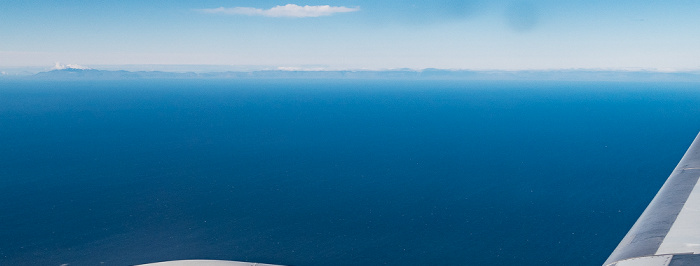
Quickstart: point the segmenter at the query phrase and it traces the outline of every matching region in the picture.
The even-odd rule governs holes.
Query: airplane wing
[[[700,134],[699,134],[665,183],[643,213],[604,264],[606,266],[667,266],[700,265],[700,186],[698,182],[700,175]]]
[[[135,266],[283,266],[281,265],[277,265],[257,263],[243,262],[232,261],[212,260],[179,260],[175,261],[169,261],[153,263],[137,265]]]

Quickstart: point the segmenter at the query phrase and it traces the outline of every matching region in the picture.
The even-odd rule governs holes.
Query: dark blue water
[[[256,81],[6,82],[0,84],[0,265],[125,265],[177,259],[221,259],[297,265],[601,265],[660,187],[700,129],[700,84],[447,82],[353,81],[277,81]]]

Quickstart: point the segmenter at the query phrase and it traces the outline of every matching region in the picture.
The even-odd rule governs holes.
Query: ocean
[[[177,259],[219,259],[303,266],[359,265],[601,265],[624,236],[674,168],[700,129],[700,83],[431,81],[371,80],[269,80],[0,81],[0,265],[129,265]]]

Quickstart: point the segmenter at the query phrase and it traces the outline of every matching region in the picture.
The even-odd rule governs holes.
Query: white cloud
[[[288,4],[280,7],[279,5],[269,9],[263,9],[248,7],[240,7],[226,8],[222,7],[210,9],[200,9],[200,11],[207,13],[218,14],[241,15],[257,16],[276,17],[288,17],[297,18],[314,17],[329,16],[338,13],[342,13],[355,12],[360,10],[360,7],[349,8],[351,7],[322,5],[318,6],[308,6],[310,5],[301,6],[293,4]]]
[[[54,68],[53,66],[52,70],[56,70],[73,69],[79,69],[84,70],[89,69],[91,69],[86,67],[74,64],[63,65],[58,62],[56,62]]]

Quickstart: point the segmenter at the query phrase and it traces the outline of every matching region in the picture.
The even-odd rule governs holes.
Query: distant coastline
[[[500,81],[587,81],[652,82],[700,82],[700,72],[681,72],[582,70],[560,70],[488,71],[460,70],[430,69],[416,70],[408,69],[386,70],[270,70],[236,71],[188,72],[147,71],[104,70],[85,68],[62,67],[57,69],[30,74],[18,74],[12,75],[5,73],[0,75],[0,79],[39,80],[118,80],[149,79],[327,79],[414,80],[445,80]]]

